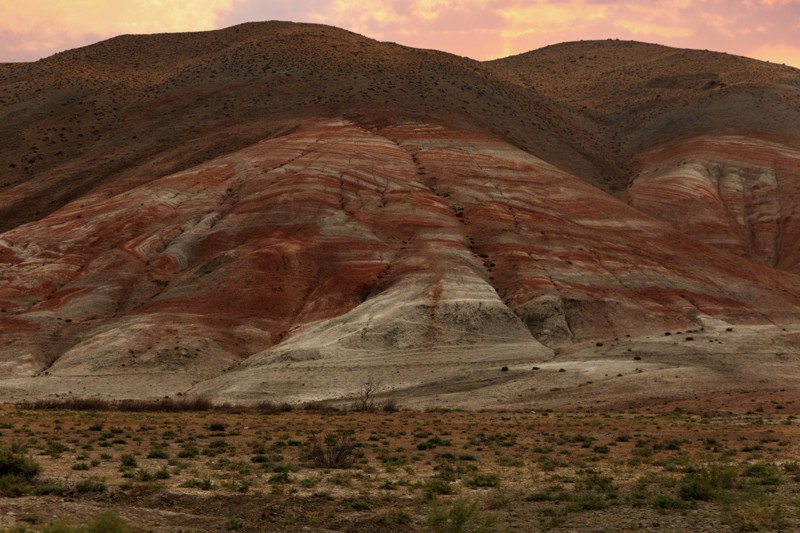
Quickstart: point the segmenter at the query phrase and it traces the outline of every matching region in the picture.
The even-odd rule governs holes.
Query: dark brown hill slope
[[[510,81],[533,90],[606,126],[616,148],[628,159],[661,142],[688,135],[726,130],[755,131],[799,137],[800,132],[800,71],[794,68],[727,54],[706,51],[678,49],[658,45],[615,40],[564,43],[487,63],[490,67]]]
[[[564,79],[545,76],[555,49],[492,64],[374,41],[332,27],[263,22],[197,34],[120,37],[33,63],[0,67],[0,213],[0,398],[65,394],[135,397],[182,393],[245,401],[265,398],[306,400],[345,397],[370,378],[420,403],[447,402],[463,405],[592,402],[605,405],[642,396],[672,398],[774,387],[795,391],[800,380],[795,359],[800,313],[795,191],[799,189],[797,137],[789,126],[765,119],[761,127],[732,113],[700,129],[663,127],[667,116],[677,123],[738,94],[763,94],[771,113],[779,108],[769,98],[791,92],[791,71],[738,59],[727,69],[713,68],[720,56],[674,51],[703,59],[724,88],[680,88],[651,99],[649,85],[697,75],[667,55],[668,49],[626,43],[568,44],[560,50],[604,49],[605,77],[568,65]],[[640,84],[623,66],[613,77],[612,62],[655,65]]]
[[[544,103],[535,93],[503,82],[478,62],[442,53],[380,43],[334,27],[272,22],[247,24],[212,32],[119,37],[29,64],[8,66],[0,71],[0,103],[3,115],[0,132],[4,147],[0,156],[0,188],[7,192],[0,207],[0,229],[8,229],[48,213],[95,187],[146,180],[165,175],[252,143],[301,123],[307,117],[323,115],[346,116],[357,122],[419,116],[501,136],[589,179],[598,171],[582,153],[591,153],[591,135]]]

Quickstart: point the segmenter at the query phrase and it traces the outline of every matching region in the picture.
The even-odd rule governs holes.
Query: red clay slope
[[[10,397],[68,392],[123,397],[195,392],[221,399],[320,399],[346,395],[367,377],[406,391],[481,375],[484,367],[542,362],[574,346],[598,346],[610,338],[640,337],[686,327],[701,329],[710,324],[794,324],[800,314],[800,278],[791,273],[796,265],[792,235],[794,137],[780,130],[781,140],[748,134],[649,146],[630,166],[619,165],[620,139],[598,137],[609,125],[511,81],[511,71],[444,54],[377,43],[337,29],[268,22],[201,34],[119,38],[28,65],[4,66],[2,86],[3,231],[0,242],[0,394]],[[626,171],[632,173],[629,194],[619,199],[607,193]],[[707,170],[722,160],[732,169],[709,178]],[[299,393],[306,380],[318,390]],[[761,164],[767,174],[746,174]]]
[[[800,210],[796,195],[800,174],[797,158],[800,151],[800,73],[797,69],[724,54],[610,40],[562,44],[489,63],[493,68],[517,85],[534,87],[538,92],[603,125],[614,152],[622,156],[625,168],[615,176],[611,188],[639,209],[673,223],[684,233],[753,261],[799,273],[797,245]]]

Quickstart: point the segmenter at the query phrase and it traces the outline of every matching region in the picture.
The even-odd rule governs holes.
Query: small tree
[[[375,409],[374,402],[379,386],[376,382],[370,379],[362,385],[355,400],[352,404],[351,407],[353,411],[364,412],[372,411]]]

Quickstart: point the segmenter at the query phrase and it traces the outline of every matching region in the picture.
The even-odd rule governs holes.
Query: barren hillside
[[[550,47],[489,63],[493,68],[511,82],[531,89],[597,122],[604,130],[610,149],[624,161],[610,188],[641,210],[675,224],[684,233],[748,259],[798,273],[798,206],[797,185],[800,175],[796,158],[800,147],[800,72],[793,68],[720,53],[675,49],[656,45],[608,40],[570,43]]]
[[[479,406],[496,404],[599,405],[740,391],[798,390],[797,350],[800,310],[797,197],[798,191],[797,70],[730,56],[616,41],[569,43],[486,64],[442,53],[380,43],[336,28],[270,21],[203,33],[120,37],[33,63],[0,67],[0,399],[50,395],[154,397],[181,393],[237,402],[270,398],[303,401],[345,398],[368,379],[411,402]]]

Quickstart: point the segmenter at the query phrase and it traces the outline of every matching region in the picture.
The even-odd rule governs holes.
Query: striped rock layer
[[[221,400],[318,400],[348,396],[367,380],[412,397],[441,398],[486,386],[509,387],[516,378],[492,378],[499,367],[528,368],[579,361],[629,357],[632,348],[669,355],[671,366],[719,357],[720,351],[652,344],[667,331],[692,330],[699,335],[739,327],[748,331],[748,351],[777,330],[788,331],[779,351],[794,347],[791,330],[800,317],[800,139],[788,127],[735,129],[735,121],[703,128],[676,126],[667,140],[663,128],[648,130],[645,124],[671,123],[681,110],[698,107],[709,90],[729,90],[713,106],[755,92],[753,84],[731,88],[653,78],[673,103],[636,97],[637,131],[610,135],[621,109],[594,94],[558,99],[527,85],[554,54],[489,64],[377,43],[335,29],[277,24],[241,27],[193,37],[234,43],[229,54],[199,62],[188,50],[194,38],[182,35],[172,54],[186,54],[184,70],[156,62],[147,77],[113,81],[120,74],[96,68],[121,41],[104,43],[29,66],[3,65],[4,123],[18,125],[3,154],[8,167],[0,194],[0,208],[6,214],[0,240],[0,393],[7,398],[69,394],[118,398],[194,394]],[[307,76],[307,59],[267,57],[267,74],[236,69],[249,63],[242,50],[268,54],[262,43],[280,43],[309,38],[339,62],[323,72],[340,85],[334,66],[350,64],[339,47],[357,49],[362,70],[397,82],[349,107],[311,81],[291,81],[298,90],[269,101],[283,86],[274,80]],[[449,85],[436,101],[409,97],[411,75],[401,69],[429,63],[436,76],[417,80],[428,89]],[[84,123],[76,111],[88,98],[107,99],[119,122]],[[52,81],[28,95],[36,68],[48,71]],[[77,88],[74,76],[91,71],[97,92]],[[631,57],[651,65],[653,50],[642,44]],[[38,147],[29,161],[17,162],[27,141]],[[241,81],[255,77],[263,88]],[[515,402],[528,398],[515,389]]]

